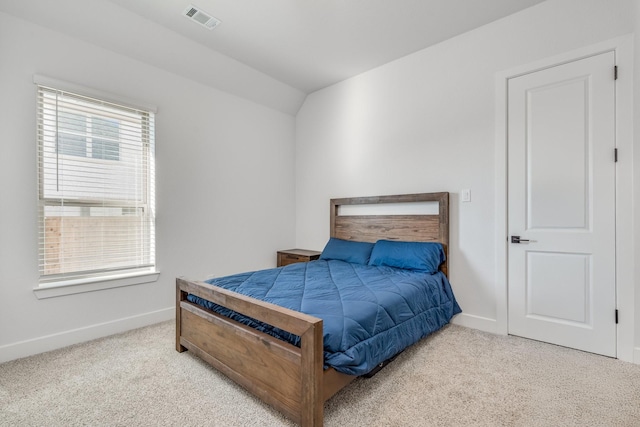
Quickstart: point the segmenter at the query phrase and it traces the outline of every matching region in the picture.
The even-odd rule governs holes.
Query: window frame
[[[111,136],[95,134],[94,129],[96,121],[104,120],[105,124],[108,121],[116,122],[117,126],[116,131],[118,135],[120,131],[119,121],[113,119],[109,119],[85,112],[64,112],[63,110],[64,115],[72,115],[82,117],[84,120],[81,126],[84,130],[75,130],[60,132],[60,136],[64,135],[65,138],[76,139],[77,147],[83,153],[79,154],[73,153],[75,147],[66,147],[66,142],[61,146],[56,146],[57,154],[67,156],[74,156],[99,160],[121,161],[119,140]],[[101,144],[103,147],[110,143],[116,145],[117,149],[112,153],[107,153],[103,150],[96,149],[96,145]],[[95,153],[102,153],[102,157],[96,155]]]
[[[59,91],[66,92],[108,103],[146,112],[146,124],[141,132],[147,134],[142,136],[144,147],[143,162],[148,162],[142,175],[145,183],[141,185],[143,203],[132,203],[130,207],[134,205],[145,210],[144,217],[148,217],[148,225],[149,247],[144,252],[149,258],[149,263],[140,267],[105,269],[98,271],[45,275],[39,260],[39,278],[37,286],[33,290],[38,298],[46,298],[151,282],[156,281],[160,275],[157,266],[155,240],[156,231],[155,222],[155,119],[151,118],[158,112],[155,107],[92,89],[34,74],[36,97],[36,105],[40,106],[39,87],[44,87]],[[44,223],[44,206],[55,206],[59,203],[64,206],[93,207],[107,208],[110,202],[103,200],[93,201],[89,198],[81,198],[77,200],[46,196],[43,189],[42,164],[43,141],[38,130],[36,139],[38,176],[38,260],[45,254],[41,243],[40,228]],[[118,162],[122,157],[122,148],[118,147],[118,160],[92,156],[90,138],[85,135],[87,147],[86,157],[80,157],[83,161]],[[125,209],[126,205],[117,200],[113,205]],[[36,116],[36,127],[41,124],[41,118]],[[153,120],[153,128],[148,127]],[[73,157],[73,153],[63,155]],[[91,117],[88,113],[87,118]]]

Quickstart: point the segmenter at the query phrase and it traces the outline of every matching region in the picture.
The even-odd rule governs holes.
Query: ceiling
[[[285,84],[305,93],[310,93],[435,44],[542,2],[542,0],[267,0],[192,0],[114,0],[109,1],[217,52],[232,58]],[[223,22],[212,31],[182,16],[182,12],[192,4]]]
[[[84,42],[89,47],[107,50],[202,84],[291,115],[296,115],[308,94],[537,4],[545,0],[54,0],[0,0],[0,11],[74,38],[73,47]],[[183,11],[192,4],[219,19],[223,22],[212,31],[182,16]],[[65,74],[45,69],[51,77],[65,80]],[[69,49],[61,48],[59,54],[69,54]],[[85,84],[95,84],[89,76]],[[117,67],[117,61],[107,65]]]

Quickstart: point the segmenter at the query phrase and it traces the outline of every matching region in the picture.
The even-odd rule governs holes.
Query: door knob
[[[521,239],[520,236],[511,236],[511,243],[517,243],[528,242],[531,240],[525,239]]]

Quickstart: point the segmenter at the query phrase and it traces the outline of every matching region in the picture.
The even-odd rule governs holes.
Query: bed
[[[323,316],[328,330],[331,319],[324,314],[312,315],[249,296],[261,291],[257,286],[247,295],[234,291],[240,288],[226,286],[224,278],[212,284],[178,278],[176,284],[176,350],[180,352],[188,350],[204,360],[261,399],[303,426],[322,426],[324,402],[349,383],[385,358],[402,350],[395,341],[378,345],[372,364],[362,366],[359,355],[348,354],[346,366],[334,361],[344,358],[342,354],[331,360],[331,353],[325,353],[325,345],[330,346],[330,340],[323,332]],[[403,242],[438,242],[444,257],[436,263],[436,270],[433,274],[446,282],[448,238],[448,192],[404,195],[331,199],[330,204],[330,237],[339,242],[379,242],[391,244]],[[246,282],[257,274],[279,277],[300,274],[317,277],[324,275],[335,276],[337,272],[353,270],[358,277],[368,274],[372,268],[332,259],[323,260],[250,273],[246,276],[238,275]],[[371,215],[341,214],[343,208],[359,205],[410,204],[436,201],[438,214]],[[435,295],[431,299],[450,299],[453,311],[449,305],[423,335],[407,338],[408,345],[420,337],[441,327],[459,310],[452,295]],[[409,323],[400,313],[398,317],[403,325]],[[397,269],[382,265],[383,272]],[[408,271],[401,274],[413,277],[414,273]],[[368,359],[368,349],[362,358]],[[401,337],[406,334],[402,331],[396,336]],[[266,330],[259,325],[264,325],[272,329]]]

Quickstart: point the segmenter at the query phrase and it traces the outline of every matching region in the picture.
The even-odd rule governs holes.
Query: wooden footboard
[[[321,319],[249,297],[201,282],[190,281],[178,278],[176,282],[176,350],[180,352],[188,349],[255,395],[278,409],[302,426],[321,426],[323,422],[323,407],[326,400],[355,378],[330,369],[323,371],[323,327]],[[186,294],[193,294],[217,304],[299,336],[301,340],[301,348],[297,347],[189,302]]]

